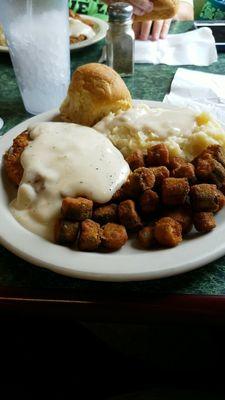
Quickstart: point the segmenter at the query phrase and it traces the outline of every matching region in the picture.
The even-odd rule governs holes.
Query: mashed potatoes
[[[204,113],[199,114],[192,110],[185,108],[175,109],[151,108],[144,104],[138,104],[132,108],[117,115],[111,113],[95,125],[94,128],[106,135],[123,154],[125,157],[129,154],[138,149],[144,151],[150,146],[164,142],[167,145],[171,155],[184,157],[189,160],[191,160],[200,153],[203,149],[212,144],[219,144],[225,148],[225,131],[221,125],[213,119],[211,115]]]

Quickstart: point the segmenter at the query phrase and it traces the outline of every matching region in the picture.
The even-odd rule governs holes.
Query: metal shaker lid
[[[109,22],[123,22],[128,20],[132,18],[133,11],[133,7],[131,4],[123,2],[116,2],[111,4],[110,4],[108,8]]]

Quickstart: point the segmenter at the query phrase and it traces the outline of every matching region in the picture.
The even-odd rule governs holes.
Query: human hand
[[[128,1],[133,7],[133,11],[134,15],[142,16],[143,15],[152,11],[153,7],[153,3],[149,0],[128,0]]]
[[[134,15],[141,16],[152,11],[153,7],[153,3],[149,0],[127,0],[126,2],[131,4],[133,7],[133,11]],[[120,0],[104,0],[105,3],[110,4]]]
[[[158,40],[159,38],[163,39],[167,36],[170,26],[172,19],[166,20],[151,21],[139,22],[134,22],[133,27],[135,34],[135,38],[141,40],[147,40],[149,39],[154,40]],[[192,5],[185,2],[181,0],[179,4],[178,12],[173,19],[178,21],[187,20],[194,20],[194,10]],[[150,34],[151,31],[151,36]]]
[[[166,20],[149,21],[141,22],[136,22],[133,24],[133,28],[135,33],[135,38],[141,40],[147,40],[149,39],[154,41],[159,39],[165,39],[169,30],[172,19],[171,19]]]

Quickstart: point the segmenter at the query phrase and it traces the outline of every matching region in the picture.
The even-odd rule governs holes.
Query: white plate
[[[95,24],[93,28],[95,32],[96,33],[94,37],[90,39],[87,39],[81,42],[72,44],[70,46],[70,50],[74,50],[83,48],[91,45],[98,42],[103,39],[106,35],[106,34],[108,27],[108,23],[98,18],[84,15],[80,16],[95,23]],[[9,50],[7,46],[0,46],[0,52],[9,52]]]
[[[220,212],[217,216],[217,225],[216,229],[209,233],[204,235],[195,234],[191,235],[175,248],[158,250],[142,250],[135,248],[135,243],[130,241],[120,250],[116,252],[107,254],[95,253],[90,253],[72,250],[49,242],[23,228],[13,217],[10,212],[8,206],[10,196],[12,196],[12,189],[8,183],[7,190],[3,173],[0,185],[0,243],[12,252],[22,258],[34,264],[44,267],[61,274],[73,277],[95,280],[108,281],[125,281],[154,279],[176,275],[194,269],[212,261],[225,254],[225,209]],[[31,122],[49,121],[58,113],[55,111],[52,111],[36,116],[16,126],[0,138],[0,166],[2,171],[2,156],[11,145],[13,138],[26,129]],[[147,101],[143,101],[153,107],[157,107],[172,108],[162,103]]]
[[[108,26],[107,22],[104,21],[98,18],[93,17],[84,15],[82,15],[80,16],[95,23],[95,24],[93,28],[96,34],[93,38],[84,40],[84,41],[77,43],[72,44],[70,45],[70,49],[73,50],[80,49],[91,45],[101,40],[106,36],[106,31],[107,33]]]

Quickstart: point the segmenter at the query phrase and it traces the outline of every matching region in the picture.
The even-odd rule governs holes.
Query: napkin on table
[[[166,39],[161,39],[157,41],[141,41],[139,40],[135,41],[135,63],[146,63],[174,65],[190,65],[207,66],[216,61],[217,61],[217,52],[214,37],[210,28],[205,27],[183,33],[177,34],[169,34]]]
[[[192,65],[205,66],[209,65],[217,60],[217,52],[215,44],[215,40],[213,36],[210,28],[205,27],[179,34],[169,34],[166,39],[161,39],[157,41],[153,41],[149,40],[145,41],[135,40],[135,63],[167,64],[168,65]],[[104,46],[102,55],[99,62],[104,62],[106,59],[106,52]]]
[[[200,110],[211,112],[219,121],[225,125],[225,75],[214,74],[191,70],[182,68],[178,68],[171,85],[171,90],[169,94],[165,96],[163,102],[169,104],[181,107],[191,107]]]

